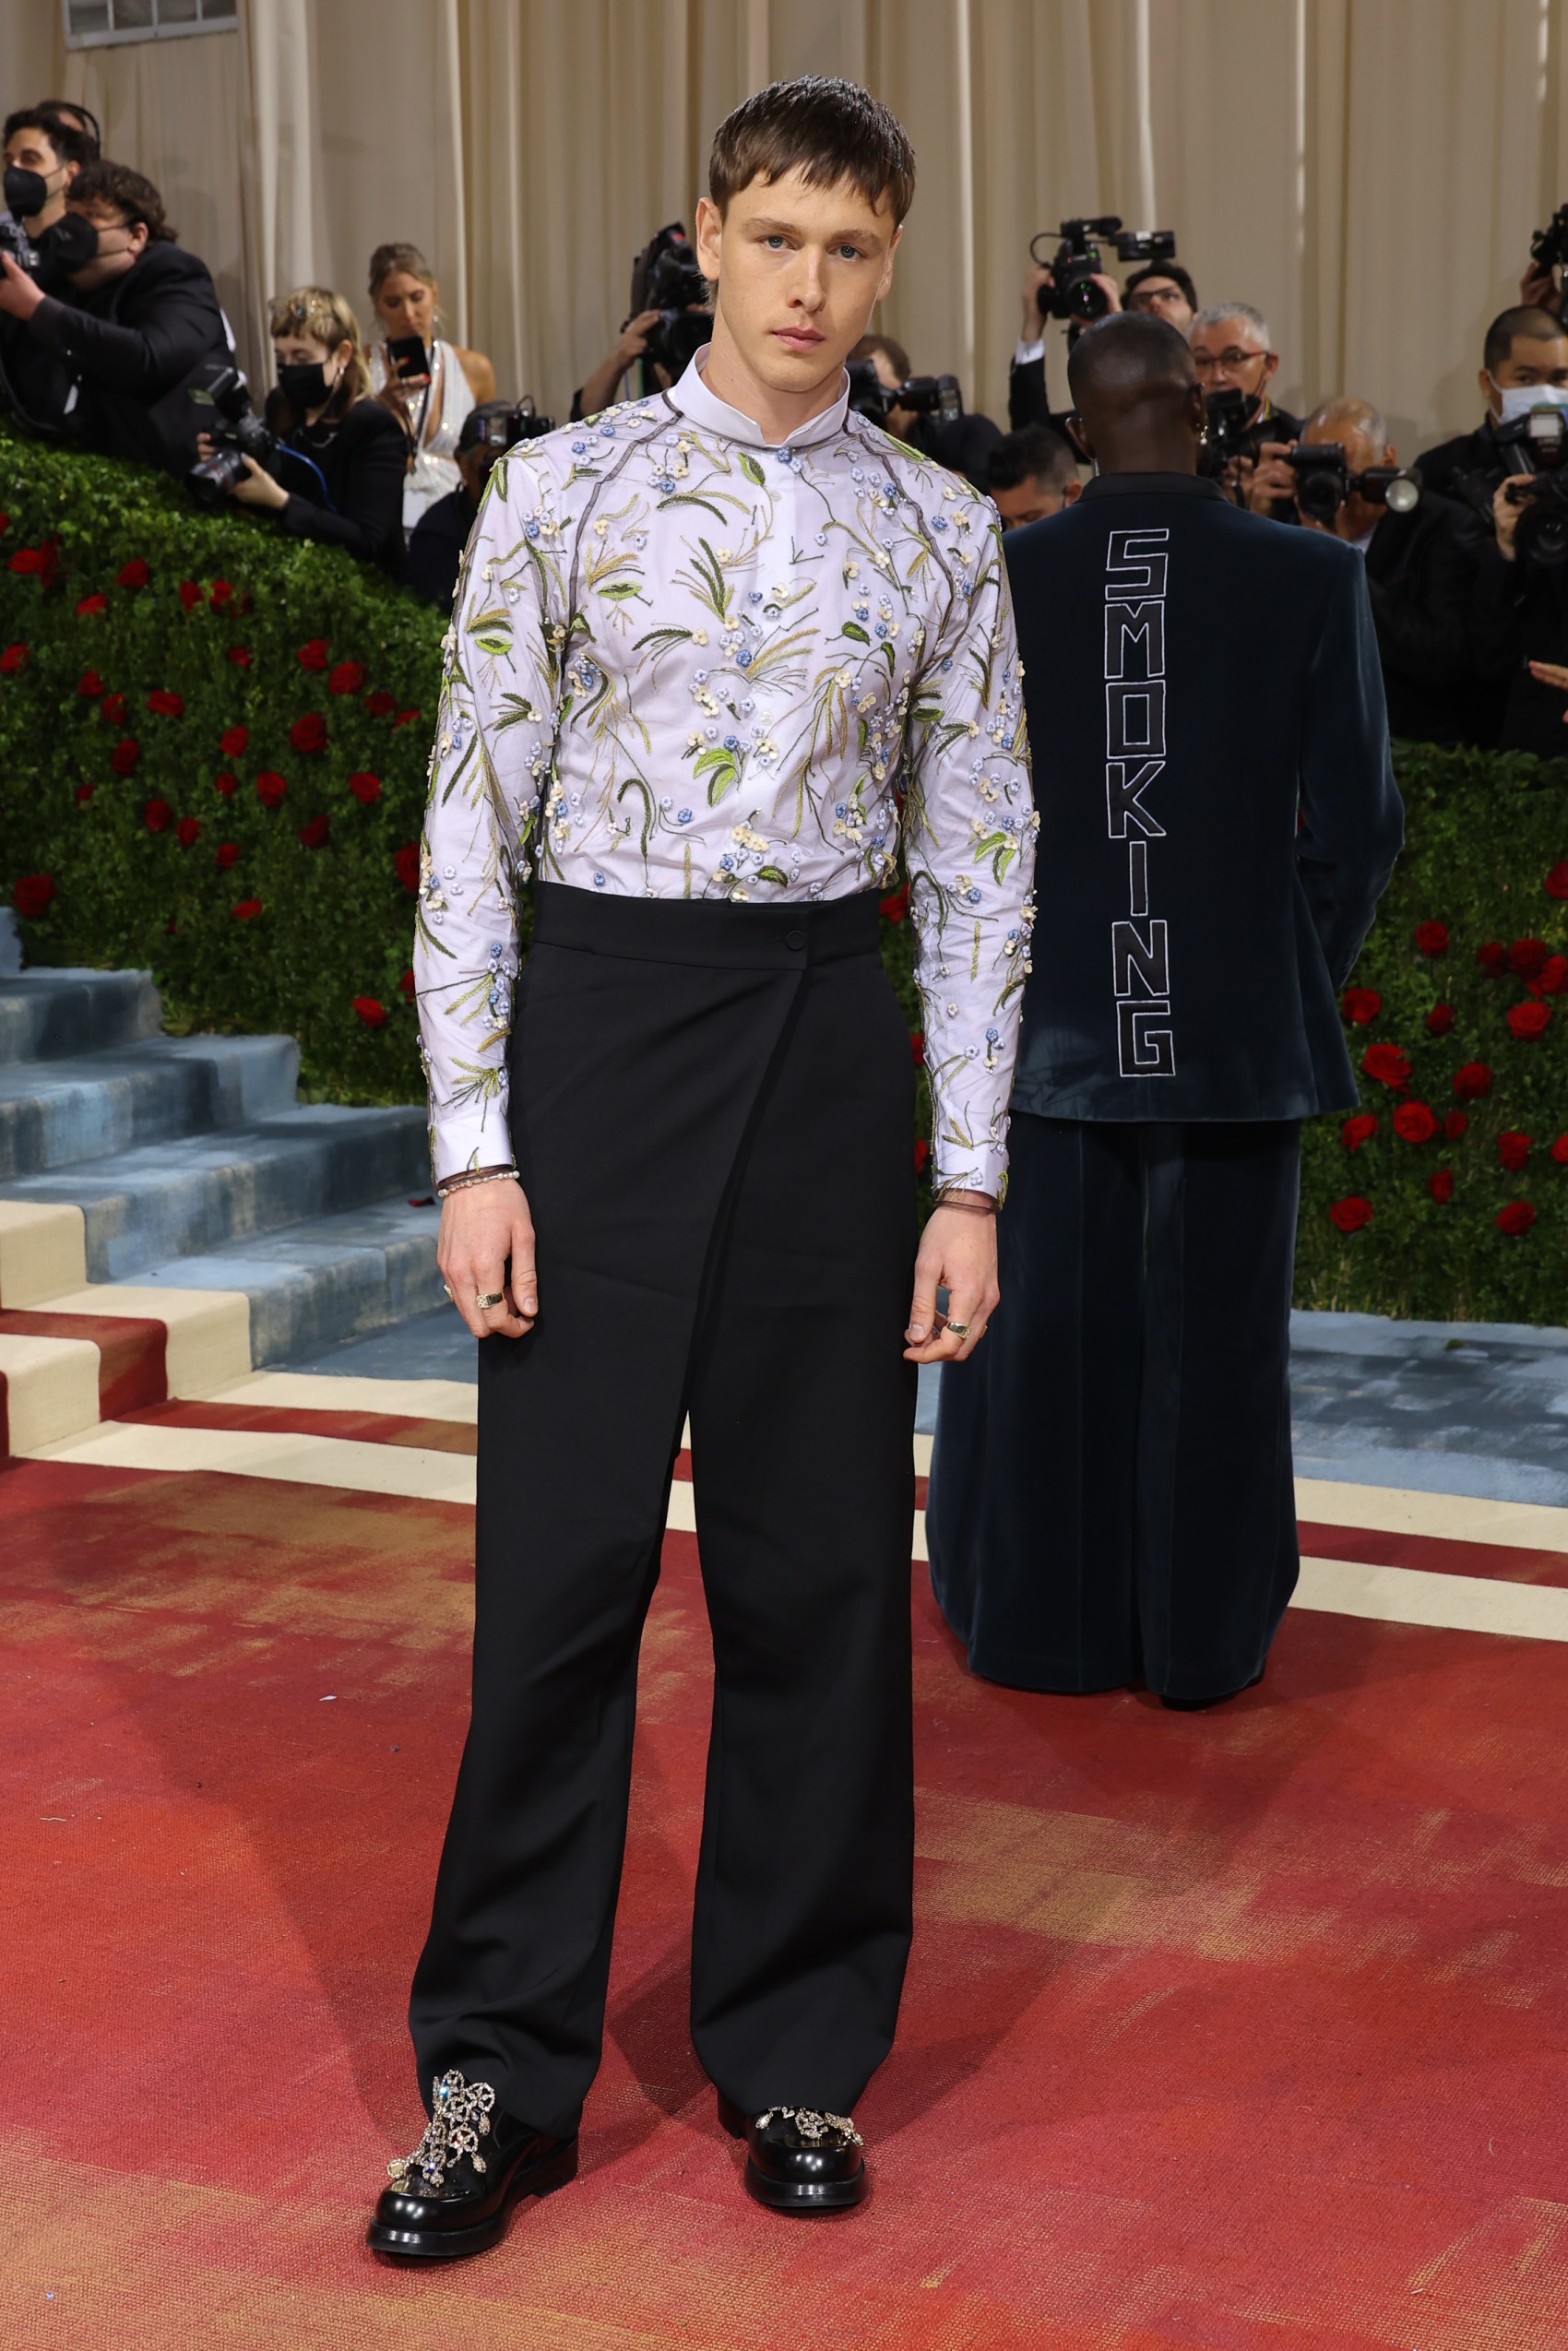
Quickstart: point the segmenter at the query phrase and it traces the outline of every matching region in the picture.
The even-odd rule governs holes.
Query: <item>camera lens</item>
[[[1298,481],[1296,492],[1297,506],[1301,513],[1314,520],[1325,523],[1332,522],[1342,502],[1343,485],[1336,470],[1325,468],[1305,471]]]

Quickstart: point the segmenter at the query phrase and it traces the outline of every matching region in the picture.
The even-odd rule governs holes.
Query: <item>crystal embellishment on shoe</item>
[[[863,2149],[864,2142],[850,2118],[824,2111],[771,2107],[756,2118],[756,2128],[764,2131],[775,2118],[793,2122],[800,2138],[809,2145],[818,2145],[830,2138],[839,2151],[851,2146]]]
[[[433,2083],[433,2110],[419,2145],[409,2156],[395,2159],[387,2165],[388,2176],[399,2190],[408,2190],[410,2174],[418,2169],[428,2190],[441,2189],[448,2167],[466,2155],[477,2174],[483,2175],[487,2167],[479,2142],[491,2132],[490,2114],[495,2104],[495,2090],[484,2082],[468,2083],[460,2071],[453,2069]]]

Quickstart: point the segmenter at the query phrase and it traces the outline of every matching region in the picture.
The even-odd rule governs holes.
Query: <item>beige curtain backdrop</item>
[[[907,342],[920,369],[956,371],[969,404],[1002,416],[1029,236],[1070,212],[1121,211],[1130,225],[1172,227],[1204,297],[1240,296],[1264,308],[1283,357],[1279,386],[1292,406],[1345,388],[1382,401],[1404,453],[1474,420],[1479,341],[1487,317],[1514,297],[1530,232],[1568,192],[1568,0],[244,0],[237,32],[67,53],[54,0],[11,0],[0,12],[0,86],[6,108],[41,94],[81,95],[103,119],[108,150],[158,180],[185,243],[208,259],[249,364],[265,366],[266,297],[307,278],[339,284],[368,318],[364,267],[376,242],[410,237],[437,267],[449,331],[492,354],[501,387],[563,417],[573,388],[615,339],[634,253],[662,221],[692,219],[711,127],[729,106],[772,77],[811,70],[852,75],[897,109],[917,147],[921,184],[882,324]]]

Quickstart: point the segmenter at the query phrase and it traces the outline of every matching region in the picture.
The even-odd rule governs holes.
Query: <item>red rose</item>
[[[352,1001],[352,1008],[361,1020],[373,1028],[384,1026],[388,1016],[386,1009],[378,1000],[365,995],[357,995]]]
[[[924,1169],[930,1155],[929,1145],[923,1137],[916,1137],[913,1147],[914,1171],[918,1176]]]
[[[1329,1213],[1332,1220],[1343,1234],[1351,1234],[1372,1221],[1373,1210],[1371,1203],[1360,1195],[1346,1195],[1331,1204]]]
[[[1369,1026],[1382,1009],[1383,998],[1377,991],[1363,988],[1347,988],[1341,999],[1343,1016],[1353,1025]]]
[[[271,809],[279,806],[287,794],[288,787],[286,779],[275,771],[264,770],[258,773],[255,785],[257,795],[263,806]]]
[[[188,579],[179,582],[177,591],[183,606],[187,612],[205,600],[203,589],[197,582]]]
[[[366,707],[373,715],[385,715],[396,709],[396,697],[385,690],[376,690],[366,697]],[[1564,872],[1568,872],[1568,867],[1564,867]]]
[[[419,721],[422,713],[417,708],[410,708],[399,712],[394,721],[394,727],[399,727]]]
[[[409,893],[415,894],[419,891],[421,876],[421,861],[419,846],[413,842],[398,849],[393,861],[398,879]]]
[[[289,730],[289,738],[291,747],[303,754],[313,754],[323,748],[327,739],[325,722],[319,714],[312,712],[303,715],[291,723]]]
[[[909,889],[907,885],[883,896],[880,901],[880,913],[883,918],[893,922],[901,922],[906,920],[909,908]]]
[[[138,589],[148,585],[150,576],[149,566],[146,559],[138,557],[131,560],[125,564],[116,576],[116,585],[130,589]]]
[[[188,816],[180,820],[176,827],[176,839],[182,848],[190,848],[199,837],[202,827],[200,820]]]
[[[1550,1146],[1550,1156],[1555,1162],[1561,1165],[1568,1164],[1568,1132],[1558,1136]]]
[[[253,654],[250,648],[243,646],[234,646],[228,649],[227,658],[233,664],[247,669],[252,665]]]
[[[414,969],[410,967],[406,968],[399,982],[400,991],[407,1001],[413,1002],[416,991],[416,981]]]
[[[1492,1082],[1492,1074],[1489,1066],[1483,1063],[1471,1061],[1463,1065],[1455,1074],[1452,1083],[1454,1092],[1461,1100],[1480,1098],[1490,1091]]]
[[[1568,983],[1568,957],[1555,954],[1549,956],[1538,974],[1526,980],[1526,985],[1530,993],[1537,996],[1561,993]]]
[[[18,877],[12,885],[11,901],[15,913],[23,920],[33,920],[42,915],[56,894],[56,886],[53,877],[48,874],[30,874]]]
[[[1519,1041],[1533,1041],[1540,1039],[1550,1021],[1553,1010],[1550,1004],[1538,999],[1511,1007],[1505,1015],[1507,1025],[1513,1036]]]
[[[219,795],[226,798],[232,796],[237,789],[237,779],[231,772],[221,772],[214,778],[214,790]]]
[[[237,862],[240,855],[239,846],[232,842],[223,842],[219,845],[215,853],[215,861],[220,870],[228,870]]]
[[[257,917],[263,911],[261,900],[253,897],[242,900],[232,907],[231,911],[232,919],[243,920]]]
[[[78,600],[75,609],[77,616],[88,616],[106,610],[109,600],[106,593],[100,591],[87,595]]]
[[[165,689],[155,689],[148,695],[147,707],[152,714],[176,717],[183,715],[184,706],[183,697],[175,691]]]
[[[123,724],[127,708],[126,695],[117,691],[105,695],[101,705],[101,714],[107,722],[115,725]]]
[[[1393,1087],[1400,1087],[1408,1082],[1411,1065],[1408,1055],[1395,1044],[1378,1043],[1369,1047],[1361,1061],[1362,1072],[1370,1078]]]
[[[1498,1230],[1511,1237],[1522,1237],[1531,1227],[1536,1219],[1536,1208],[1528,1201],[1515,1201],[1505,1205],[1493,1220]]]
[[[1420,922],[1416,926],[1415,938],[1419,950],[1424,955],[1433,957],[1445,954],[1449,942],[1447,927],[1440,920],[1429,920]]]
[[[88,698],[95,698],[103,692],[103,683],[101,675],[96,670],[89,668],[83,673],[77,689],[78,695]]]
[[[172,811],[167,801],[161,798],[152,798],[145,802],[143,811],[144,822],[147,829],[153,832],[160,832],[168,828],[171,820]]]
[[[232,584],[225,579],[220,578],[213,581],[210,592],[210,600],[214,608],[220,609],[227,604],[233,593]]]
[[[133,771],[139,759],[139,743],[134,739],[126,737],[117,742],[111,755],[111,766],[115,773],[122,776],[127,776]]]
[[[1545,943],[1533,936],[1515,940],[1508,952],[1508,964],[1513,970],[1524,977],[1533,977],[1547,961],[1550,952]]]
[[[249,737],[247,728],[237,725],[226,729],[220,737],[219,748],[226,758],[237,758],[243,755],[248,745]]]
[[[0,673],[14,673],[24,667],[30,657],[30,648],[26,643],[18,642],[6,647],[0,654]]]
[[[366,671],[362,663],[350,660],[339,663],[331,671],[327,683],[329,692],[337,696],[357,693],[363,684]]]
[[[315,638],[309,641],[299,648],[296,657],[302,668],[312,671],[321,671],[327,667],[329,654],[328,640],[325,638]]]
[[[1461,1138],[1467,1130],[1468,1121],[1467,1114],[1458,1110],[1450,1110],[1445,1116],[1443,1122],[1444,1134],[1450,1141]]]
[[[1488,942],[1477,949],[1477,962],[1487,974],[1493,977],[1502,976],[1509,967],[1507,952],[1499,942]]]
[[[1396,1134],[1408,1144],[1418,1145],[1430,1141],[1438,1133],[1438,1121],[1427,1103],[1412,1099],[1396,1105],[1392,1114],[1392,1122]]]
[[[1425,1026],[1430,1033],[1440,1036],[1449,1033],[1454,1027],[1455,1015],[1453,1005],[1439,1002],[1432,1006],[1425,1016]]]
[[[1375,1114],[1361,1112],[1347,1118],[1342,1124],[1341,1134],[1344,1146],[1350,1151],[1356,1151],[1376,1133],[1378,1122]]]
[[[75,789],[74,797],[77,803],[83,804],[90,801],[94,795],[97,784],[89,780],[78,784]]]
[[[912,1060],[916,1066],[923,1065],[925,1041],[923,1031],[911,1032],[910,1040]]]
[[[1498,1137],[1498,1154],[1500,1162],[1503,1169],[1514,1172],[1521,1170],[1526,1163],[1533,1138],[1526,1134],[1517,1130],[1503,1130]]]
[[[1455,1179],[1453,1171],[1446,1168],[1440,1168],[1431,1171],[1427,1180],[1427,1189],[1432,1200],[1440,1205],[1446,1205],[1452,1201],[1455,1189]]]
[[[326,813],[320,813],[309,821],[299,831],[298,837],[302,845],[312,849],[319,849],[327,845],[329,832],[329,819]]]
[[[362,804],[370,804],[381,797],[383,789],[380,778],[373,773],[360,770],[348,778],[348,789]]]
[[[1548,894],[1560,900],[1568,899],[1568,861],[1558,861],[1549,872],[1544,880],[1543,885]]]

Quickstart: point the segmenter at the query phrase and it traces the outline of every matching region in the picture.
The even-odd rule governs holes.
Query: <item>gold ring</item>
[[[485,1312],[504,1303],[505,1292],[477,1294],[475,1302],[478,1311]]]
[[[942,1335],[964,1337],[968,1335],[970,1325],[966,1323],[959,1323],[949,1320],[944,1323]]]

